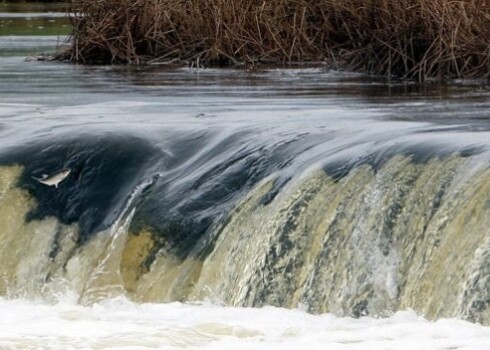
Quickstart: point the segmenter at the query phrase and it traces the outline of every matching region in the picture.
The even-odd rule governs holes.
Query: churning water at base
[[[378,319],[367,317],[357,319],[336,317],[332,315],[312,315],[299,310],[288,310],[271,307],[257,308],[233,308],[206,304],[188,305],[179,303],[157,304],[134,304],[122,298],[106,300],[102,303],[87,307],[66,301],[49,305],[21,300],[0,300],[2,315],[0,319],[0,349],[48,349],[52,350],[79,349],[207,349],[211,350],[246,349],[268,350],[327,349],[353,349],[366,350],[399,349],[428,349],[432,350],[455,349],[488,349],[490,345],[490,333],[489,328],[455,319],[445,319],[430,323],[412,311],[399,312],[388,318]]]
[[[490,197],[490,93],[484,87],[471,85],[445,86],[386,85],[364,77],[318,68],[256,71],[168,69],[156,67],[82,67],[56,63],[23,61],[30,48],[55,45],[56,38],[0,37],[0,296],[0,349],[206,348],[311,349],[425,348],[430,349],[487,349],[490,344]],[[52,175],[68,167],[72,171],[56,188],[38,182],[43,174]]]

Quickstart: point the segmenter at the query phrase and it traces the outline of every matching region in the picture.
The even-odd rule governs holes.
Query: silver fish
[[[70,173],[71,173],[71,169],[70,168],[66,168],[50,176],[44,174],[41,178],[31,177],[35,180],[41,183],[42,184],[49,186],[55,186],[56,189],[60,183],[67,178]]]

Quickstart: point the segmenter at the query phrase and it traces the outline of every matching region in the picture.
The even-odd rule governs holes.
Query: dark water
[[[4,31],[0,33],[0,164],[8,169],[15,164],[23,167],[15,185],[37,203],[26,212],[25,222],[36,222],[54,218],[62,225],[77,225],[76,246],[82,247],[119,223],[122,217],[130,216],[129,232],[138,236],[139,232],[150,231],[153,246],[139,265],[146,274],[164,251],[182,262],[191,257],[211,261],[222,245],[220,231],[232,236],[237,230],[233,220],[249,210],[250,217],[237,226],[243,228],[243,235],[264,229],[246,226],[257,219],[253,209],[247,209],[247,195],[254,199],[257,207],[277,207],[297,184],[307,195],[300,204],[288,207],[289,219],[282,218],[280,209],[275,219],[284,221],[278,244],[265,255],[274,283],[254,282],[243,299],[227,294],[221,298],[229,304],[298,306],[288,298],[297,290],[287,290],[284,281],[272,276],[300,274],[296,263],[280,265],[287,255],[302,245],[290,234],[297,230],[304,208],[320,191],[302,184],[309,174],[319,171],[344,189],[344,205],[359,205],[359,215],[352,214],[352,223],[362,216],[362,210],[379,210],[380,216],[370,231],[382,231],[381,256],[389,257],[396,229],[403,237],[414,233],[399,223],[403,215],[425,217],[426,213],[418,212],[409,194],[418,191],[420,201],[425,190],[416,182],[431,181],[432,171],[440,189],[429,198],[432,218],[449,202],[457,184],[471,183],[472,174],[488,169],[490,144],[490,89],[477,82],[430,83],[424,86],[411,83],[390,82],[346,72],[336,72],[324,67],[256,70],[168,68],[162,67],[82,66],[53,62],[26,61],[26,56],[52,50],[65,39],[53,36],[15,36]],[[455,315],[487,323],[488,294],[478,281],[489,280],[487,258],[481,258],[478,280],[467,276],[459,282],[468,294],[469,309],[443,312],[420,308],[429,315]],[[307,301],[314,312],[332,311],[358,316],[370,312],[377,289],[338,308],[323,305],[322,271],[312,269],[311,281],[318,281],[306,291],[301,302]],[[55,173],[64,168],[72,169],[70,175],[55,188],[41,184],[32,177]],[[363,185],[383,183],[380,197],[362,205],[349,200],[367,189]],[[54,259],[63,248],[58,232],[50,256]],[[27,14],[2,15],[2,21],[26,20]],[[396,296],[388,295],[387,299],[402,300],[402,282],[394,288]],[[395,310],[404,304],[384,304],[371,310]],[[332,237],[352,232],[345,222]],[[478,242],[483,250],[487,249],[488,230]],[[149,300],[169,300],[143,291]],[[408,177],[389,175],[392,166]],[[325,248],[317,261],[326,261],[329,249]],[[196,291],[173,298],[184,301]],[[37,19],[50,24],[51,14]],[[438,161],[442,164],[438,171],[429,169]],[[264,182],[271,182],[267,190],[261,191]],[[487,211],[477,221],[485,223]],[[360,174],[367,168],[374,176]],[[465,209],[462,201],[454,208]],[[251,260],[237,263],[254,265]]]

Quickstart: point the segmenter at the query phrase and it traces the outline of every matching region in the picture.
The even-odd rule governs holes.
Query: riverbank
[[[469,0],[453,2],[442,0],[421,0],[403,1],[373,0],[369,2],[350,0],[275,0],[271,1],[253,0],[242,1],[222,0],[203,1],[197,0],[108,0],[98,1],[82,0],[71,17],[74,28],[71,47],[59,55],[59,58],[82,63],[113,63],[138,64],[180,62],[199,62],[208,66],[306,63],[325,62],[333,67],[391,77],[420,80],[432,78],[457,78],[490,79],[490,9],[485,0]]]

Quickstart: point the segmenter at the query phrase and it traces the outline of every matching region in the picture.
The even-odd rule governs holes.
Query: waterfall
[[[307,169],[277,190],[279,174],[271,174],[242,194],[226,214],[217,218],[184,254],[177,254],[163,232],[151,226],[131,225],[134,216],[141,208],[138,203],[153,180],[131,191],[119,218],[108,228],[96,233],[88,241],[80,240],[78,224],[65,225],[53,217],[29,220],[27,214],[37,206],[35,198],[18,184],[24,168],[18,166],[0,167],[0,274],[0,293],[11,296],[46,297],[45,290],[68,285],[85,305],[109,297],[122,294],[138,302],[197,301],[207,300],[233,306],[256,306],[272,305],[291,308],[303,307],[314,313],[330,312],[339,315],[362,316],[386,316],[409,307],[430,318],[457,317],[490,325],[490,259],[490,169],[468,157],[455,154],[422,161],[406,155],[395,155],[377,168],[364,163],[339,176],[321,167]]]

